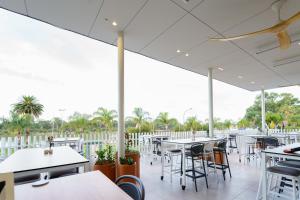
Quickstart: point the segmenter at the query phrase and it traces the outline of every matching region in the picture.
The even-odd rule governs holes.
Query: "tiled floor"
[[[218,169],[218,180],[214,174],[210,174],[208,177],[209,188],[207,189],[205,185],[205,179],[201,178],[197,180],[198,188],[198,192],[195,191],[194,184],[191,178],[187,178],[187,185],[185,191],[182,190],[179,181],[179,176],[177,175],[173,176],[173,181],[171,184],[168,174],[165,175],[165,179],[162,181],[160,180],[161,170],[161,166],[159,162],[154,162],[152,166],[147,159],[143,159],[141,169],[141,176],[146,189],[146,200],[180,200],[178,199],[187,200],[250,200],[255,199],[258,187],[260,172],[259,168],[250,164],[239,163],[236,153],[229,156],[232,174],[232,178],[230,180],[228,172],[226,181],[224,181],[221,173]]]

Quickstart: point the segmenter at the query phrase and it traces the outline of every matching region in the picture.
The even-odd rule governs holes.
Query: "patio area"
[[[180,184],[178,175],[173,177],[173,181],[171,184],[168,174],[163,181],[160,180],[161,170],[161,166],[159,162],[150,165],[148,159],[143,159],[141,170],[141,176],[146,188],[146,200],[156,200],[158,199],[165,200],[171,199],[178,200],[176,199],[189,200],[246,200],[255,199],[257,194],[260,174],[260,168],[256,167],[254,163],[244,164],[243,162],[239,164],[239,159],[237,153],[235,152],[229,155],[229,160],[231,167],[232,178],[230,179],[227,172],[226,177],[227,175],[225,182],[220,171],[218,171],[218,180],[214,174],[210,174],[208,177],[209,189],[206,188],[204,179],[198,179],[198,192],[195,191],[193,180],[188,178],[186,190],[182,190]]]
[[[103,42],[115,47],[116,103],[116,118],[104,132],[91,131],[83,136],[83,128],[79,135],[69,134],[53,135],[54,121],[51,135],[31,135],[28,129],[24,138],[19,130],[18,136],[1,137],[0,188],[0,199],[10,200],[61,199],[79,200],[83,199],[116,200],[124,199],[145,200],[195,200],[235,200],[300,199],[300,155],[299,130],[285,131],[288,123],[284,117],[274,125],[275,130],[270,129],[265,116],[271,111],[265,91],[278,88],[299,85],[300,70],[299,66],[300,56],[299,52],[300,38],[299,26],[300,14],[300,0],[248,0],[244,1],[226,0],[99,0],[80,1],[64,0],[59,1],[13,0],[0,0],[0,9],[27,17],[82,36],[93,42]],[[128,134],[126,119],[126,111],[129,107],[125,100],[129,96],[135,98],[140,95],[138,90],[133,94],[125,93],[126,77],[126,51],[133,53],[207,77],[207,90],[190,91],[190,96],[174,92],[185,97],[186,101],[194,98],[196,92],[206,93],[205,112],[205,129],[188,129],[184,132],[176,131],[168,133],[168,124],[163,123],[162,129],[155,129],[154,125],[148,133],[141,133],[142,124],[134,127],[140,132]],[[261,92],[255,102],[255,123],[221,132],[215,129],[217,123],[214,105],[214,80],[219,81],[252,92]],[[99,84],[94,83],[88,88],[73,90],[84,98],[87,91],[102,92],[107,96],[111,95],[114,91],[110,89],[104,90],[99,89]],[[149,101],[163,99],[164,96],[149,93]],[[73,76],[68,70],[56,71],[56,75]],[[299,107],[294,106],[278,112],[292,113]],[[31,109],[25,109],[20,115],[35,114]],[[52,97],[58,99],[68,95],[67,91]],[[98,73],[90,80],[96,80],[107,75]],[[177,172],[171,176],[163,170],[169,168]],[[116,126],[117,133],[108,133],[108,128]],[[231,114],[232,108],[224,103],[227,112]],[[67,44],[66,52],[73,51],[72,46]],[[75,54],[67,56],[72,60],[80,55]],[[32,31],[31,37],[37,37],[38,32]],[[86,61],[93,60],[87,52]],[[222,97],[224,99],[231,94],[225,92]],[[208,168],[212,168],[215,173],[209,173]],[[246,127],[253,127],[248,134]],[[95,61],[96,68],[102,65]],[[24,75],[16,69],[18,76]],[[82,70],[88,70],[82,63]],[[188,87],[195,87],[197,81]],[[151,77],[155,81],[156,76],[144,75]],[[75,82],[82,81],[80,76]],[[225,172],[226,180],[222,179]],[[57,51],[52,47],[51,52]]]

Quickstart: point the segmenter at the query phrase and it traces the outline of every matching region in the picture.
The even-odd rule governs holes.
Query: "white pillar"
[[[262,132],[265,133],[266,133],[265,116],[265,93],[263,88],[261,91],[261,116]]]
[[[213,116],[213,84],[212,73],[213,69],[211,68],[209,68],[208,71],[208,95],[209,111],[209,137],[213,137],[214,135],[214,130],[213,132],[214,127]]]
[[[118,34],[117,47],[118,45],[118,147],[118,157],[124,157],[125,155],[125,131],[124,112],[124,36],[123,31],[119,31]]]

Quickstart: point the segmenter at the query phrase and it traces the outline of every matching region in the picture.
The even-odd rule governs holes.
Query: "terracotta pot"
[[[136,171],[136,163],[132,164],[133,165],[121,164],[118,162],[117,169],[117,177],[125,175],[134,175],[135,177]],[[125,179],[122,181],[126,182],[130,182],[135,183],[135,181]]]
[[[133,159],[136,164],[136,169],[135,176],[140,177],[140,154],[137,152],[125,152],[125,157],[128,158],[129,158],[129,157]]]
[[[115,163],[105,163],[103,164],[95,164],[94,167],[94,171],[98,170],[100,171],[111,180],[114,182],[116,178],[116,168]]]
[[[131,157],[129,158],[132,158],[136,165],[136,169],[135,174],[131,174],[138,177],[140,177],[140,156],[139,152],[125,152],[125,157],[127,158]],[[118,160],[117,157],[118,157],[118,153],[117,152],[115,156],[116,160]],[[118,170],[117,172],[117,178],[118,176]],[[118,162],[115,164],[118,165]]]
[[[218,165],[225,164],[226,164],[226,158],[224,152],[214,152],[215,163]]]

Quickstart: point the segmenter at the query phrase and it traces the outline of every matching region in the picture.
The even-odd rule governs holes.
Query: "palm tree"
[[[114,110],[109,110],[102,107],[100,107],[94,114],[95,118],[94,116],[93,121],[97,121],[101,123],[105,128],[105,131],[111,131],[113,128],[115,119],[117,116],[117,112]]]
[[[163,125],[165,128],[165,130],[168,130],[171,123],[175,122],[177,120],[173,118],[169,118],[169,114],[166,112],[161,112],[156,119],[156,122],[159,124]]]
[[[140,131],[138,132],[141,132],[141,128],[144,122],[149,119],[149,113],[143,110],[142,108],[138,107],[139,108],[134,108],[133,113],[134,116],[133,117],[129,117],[129,119],[131,119],[135,125],[137,127],[134,127]]]
[[[33,119],[33,118],[37,118],[42,114],[44,106],[42,104],[38,103],[38,100],[33,96],[22,96],[21,100],[18,103],[14,104],[13,105],[13,112],[19,115],[24,117],[30,122],[29,125]],[[26,130],[27,134],[29,134],[29,129]]]
[[[201,124],[195,116],[194,117],[190,117],[186,120],[185,125],[186,129],[192,131],[200,130],[201,128]]]
[[[22,98],[18,103],[14,104],[13,105],[13,111],[18,114],[37,118],[42,114],[44,106],[42,104],[38,103],[38,100],[33,96],[22,96]]]

